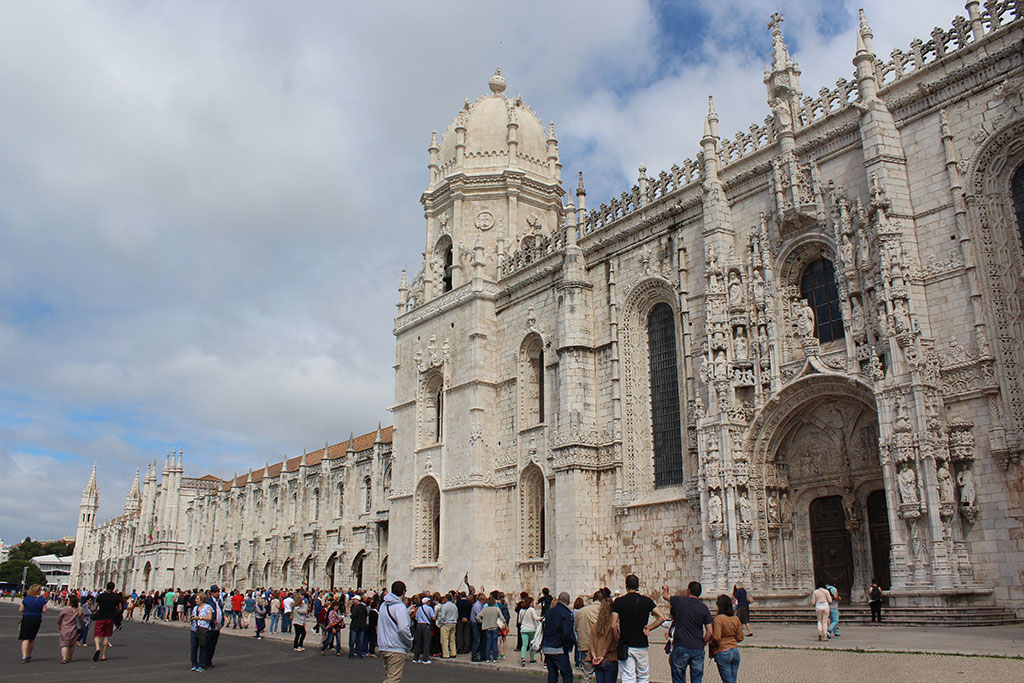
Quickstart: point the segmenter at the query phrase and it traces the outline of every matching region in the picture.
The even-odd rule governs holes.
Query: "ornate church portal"
[[[755,434],[760,426],[765,437],[763,455],[754,448],[754,473],[763,462],[763,476],[752,476],[758,508],[755,525],[759,526],[754,554],[763,566],[763,573],[752,571],[764,588],[777,591],[806,591],[807,586],[823,582],[834,584],[845,599],[864,599],[864,591],[874,577],[888,587],[889,563],[889,531],[883,472],[879,459],[877,414],[867,387],[830,375],[809,375],[784,392],[782,399],[769,406],[755,424]],[[751,493],[743,492],[739,496],[751,499]]]

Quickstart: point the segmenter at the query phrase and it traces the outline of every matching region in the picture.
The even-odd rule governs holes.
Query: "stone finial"
[[[577,196],[586,195],[585,186],[584,188],[583,172],[579,170],[578,176],[579,180],[578,181],[578,187],[576,192]]]
[[[718,126],[718,122],[719,120],[714,105],[713,96],[709,95],[708,98],[708,114],[706,115],[705,124],[704,136],[717,138],[719,137]]]
[[[488,86],[492,93],[496,94],[500,94],[504,92],[506,88],[506,81],[502,75],[500,67],[498,67],[488,83]]]
[[[858,10],[859,14],[859,34],[867,38],[873,38],[873,33],[867,21],[865,11],[862,7]]]
[[[431,140],[430,145],[428,149],[431,150],[439,149],[437,135],[437,131],[433,129],[431,136]]]

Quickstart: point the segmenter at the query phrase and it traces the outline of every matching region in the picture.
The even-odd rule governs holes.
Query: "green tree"
[[[21,582],[23,569],[26,565],[28,568],[26,579],[27,585],[37,584],[46,585],[46,578],[42,571],[28,560],[18,559],[11,559],[0,564],[0,582]]]

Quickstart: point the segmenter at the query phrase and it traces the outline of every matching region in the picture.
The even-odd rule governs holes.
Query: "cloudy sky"
[[[768,114],[762,77],[770,43],[765,21],[774,10],[785,13],[784,31],[808,94],[852,72],[857,6],[865,5],[882,56],[964,12],[961,3],[944,0],[865,1],[739,0],[564,2],[364,2],[220,0],[112,1],[0,0],[0,473],[0,536],[6,540],[73,534],[81,491],[92,463],[98,463],[102,518],[119,514],[134,470],[174,448],[184,448],[187,475],[229,475],[388,424],[392,391],[393,321],[400,270],[416,271],[424,242],[421,206],[431,129],[444,130],[465,98],[477,97],[499,61],[509,84],[545,121],[555,120],[567,179],[584,170],[592,204],[630,187],[642,162],[653,173],[696,153],[708,94],[714,94],[725,136]]]

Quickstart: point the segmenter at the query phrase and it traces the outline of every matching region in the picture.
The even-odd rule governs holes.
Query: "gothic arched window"
[[[419,487],[417,511],[417,520],[419,559],[422,563],[435,563],[439,560],[440,510],[440,493],[436,480],[431,477],[426,477]]]
[[[372,483],[371,479],[368,475],[364,480],[365,498],[365,512],[370,512],[372,507]]]
[[[337,513],[339,517],[343,516],[344,508],[344,483],[339,483],[336,488],[337,500]]]
[[[320,501],[320,492],[319,488],[314,488],[312,496],[313,500],[312,511],[312,518],[315,522],[319,517]]]
[[[831,261],[820,257],[805,267],[800,279],[801,298],[807,300],[815,315],[815,336],[823,343],[844,338],[844,331],[840,309],[838,288],[836,284],[834,267]]]
[[[425,381],[424,390],[425,407],[424,414],[424,445],[431,445],[442,441],[444,429],[444,407],[443,378],[440,372],[436,372]]]
[[[1022,249],[1024,249],[1024,166],[1020,166],[1015,172],[1011,180],[1011,189],[1012,199],[1015,211],[1019,238],[1021,243]]]
[[[522,355],[521,377],[522,387],[522,403],[523,411],[521,428],[529,428],[544,422],[545,418],[544,398],[544,361],[543,344],[539,336],[532,335],[529,341],[525,344]]]
[[[651,413],[654,459],[654,472],[655,488],[680,484],[683,480],[682,453],[682,442],[675,325],[675,317],[672,307],[665,303],[659,303],[652,308],[648,317]]]
[[[453,251],[451,245],[450,245],[445,248],[443,255],[443,292],[449,292],[453,287],[453,281],[452,277],[453,267]]]
[[[546,550],[546,517],[544,479],[543,474],[537,466],[531,465],[524,472],[520,483],[521,527],[521,550],[523,558],[538,558],[543,556]]]

